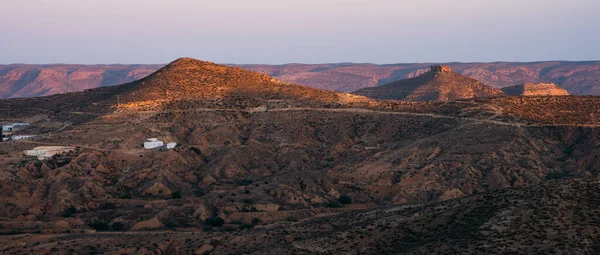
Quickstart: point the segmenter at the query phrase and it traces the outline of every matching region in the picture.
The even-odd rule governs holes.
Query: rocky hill
[[[32,125],[21,134],[38,134],[35,138],[0,143],[0,233],[8,236],[0,239],[0,252],[13,254],[110,252],[121,254],[160,252],[170,254],[213,251],[216,255],[237,250],[245,253],[286,252],[326,252],[332,248],[371,253],[425,252],[430,247],[446,247],[449,252],[464,246],[480,249],[486,242],[468,239],[482,231],[502,230],[504,220],[516,220],[510,216],[539,204],[520,200],[521,195],[487,198],[486,194],[512,188],[527,190],[523,199],[535,199],[549,180],[599,178],[600,123],[596,117],[600,98],[591,96],[478,98],[444,102],[377,101],[358,96],[310,88],[281,82],[266,75],[192,59],[180,59],[144,79],[133,83],[37,98],[0,100],[0,123],[28,122]],[[23,151],[39,146],[61,146],[70,146],[76,149],[45,160],[24,156]],[[178,142],[175,148],[144,149],[143,142],[149,138]],[[554,227],[527,232],[534,243],[544,243]],[[477,225],[488,220],[479,213],[487,210],[502,219],[490,221],[500,227],[489,230]],[[485,239],[509,235],[504,232],[486,232]],[[579,251],[587,247],[581,243],[562,238]],[[445,207],[449,218],[422,216],[443,214]],[[584,193],[578,193],[582,201],[593,201]],[[364,225],[376,230],[372,233],[357,228]],[[516,213],[502,211],[514,204]],[[539,205],[540,210],[553,209],[549,206]],[[471,246],[463,245],[466,239],[472,240]],[[587,239],[595,241],[593,232]],[[340,241],[327,244],[326,239]]]
[[[416,101],[454,101],[460,99],[465,99],[479,97],[496,97],[504,94],[501,90],[486,85],[472,78],[464,76],[452,71],[449,66],[432,66],[430,71],[413,78],[398,81],[388,84],[376,87],[360,89],[354,92],[354,94],[360,95],[376,99],[386,99]]]
[[[110,66],[96,65],[92,66],[76,65],[0,65],[0,98],[29,97],[76,91],[103,86],[119,84],[139,79],[159,69],[163,65],[114,65]],[[472,77],[486,84],[499,88],[528,82],[539,83],[554,83],[566,89],[570,94],[581,95],[600,95],[600,62],[566,62],[555,61],[551,62],[515,63],[500,62],[496,63],[447,63],[458,73]],[[239,65],[248,70],[264,73],[286,82],[305,85],[315,88],[349,92],[364,88],[386,84],[402,79],[413,78],[429,70],[429,64],[393,64],[389,65],[357,64],[309,64],[267,65]]]
[[[570,94],[566,90],[555,84],[537,83],[539,84],[529,83],[525,83],[525,84],[508,87],[502,88],[503,92],[508,95],[519,96],[565,96]]]
[[[229,67],[208,62],[187,58],[180,58],[141,80],[107,89],[119,94],[121,102],[160,101],[193,100],[221,100],[239,104],[243,107],[245,103],[258,100],[310,100],[322,103],[339,103],[354,99],[361,101],[360,97],[353,96],[348,94],[316,89],[280,81],[267,75],[235,67]]]

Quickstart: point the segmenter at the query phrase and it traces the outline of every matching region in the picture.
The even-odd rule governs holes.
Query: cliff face
[[[570,94],[566,90],[555,84],[551,83],[537,83],[539,84],[531,83],[525,83],[525,84],[503,88],[502,90],[508,95],[519,96],[566,96]]]

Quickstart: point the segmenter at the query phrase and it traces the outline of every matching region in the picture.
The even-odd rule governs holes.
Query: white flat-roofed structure
[[[12,136],[14,132],[28,128],[31,125],[28,123],[14,123],[12,124],[6,125],[2,125],[1,128],[1,132],[0,132],[2,139],[1,141],[15,140],[15,136]],[[16,136],[16,138],[21,138],[18,136]]]
[[[7,125],[3,125],[2,127],[2,131],[5,132],[12,132],[24,129],[30,126],[30,124],[28,123],[12,123],[14,124]]]
[[[54,155],[59,154],[70,151],[73,151],[74,149],[73,147],[63,146],[41,146],[39,147],[35,147],[35,148],[31,150],[27,150],[23,151],[24,155],[28,156],[37,157],[38,160],[45,160],[53,157]]]
[[[12,140],[20,140],[32,138],[37,136],[35,135],[14,135],[16,136],[12,136]]]
[[[177,143],[175,142],[171,142],[167,144],[166,147],[168,149],[172,149],[176,147],[177,145]]]
[[[164,142],[159,140],[156,138],[150,138],[149,140],[148,138],[146,142],[144,142],[144,148],[147,149],[152,149],[159,148],[164,146]]]

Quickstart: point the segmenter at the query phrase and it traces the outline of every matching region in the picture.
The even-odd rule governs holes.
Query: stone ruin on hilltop
[[[453,70],[449,67],[451,66],[443,65],[432,65],[431,68],[431,72],[438,73],[446,72],[450,72]]]

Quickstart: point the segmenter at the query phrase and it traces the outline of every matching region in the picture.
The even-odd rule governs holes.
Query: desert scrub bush
[[[253,224],[249,224],[245,223],[247,224],[241,224],[239,227],[240,230],[250,229],[254,227],[254,225]]]
[[[338,201],[339,203],[344,205],[349,204],[353,203],[352,202],[352,199],[347,195],[341,195],[338,199]]]
[[[244,179],[240,180],[236,180],[235,183],[236,186],[247,186],[253,183],[253,180],[249,179]]]
[[[126,231],[127,229],[126,225],[124,223],[120,222],[116,222],[114,223],[110,226],[110,230],[115,231]]]
[[[109,230],[109,226],[107,222],[97,219],[95,220],[94,220],[90,226],[91,227],[96,230],[99,231],[105,231]]]
[[[128,194],[126,194],[120,197],[118,198],[123,199],[132,199],[132,197]]]
[[[43,162],[42,162],[38,160],[39,161],[36,161],[33,163],[36,168],[40,168],[43,164]]]
[[[196,147],[192,147],[189,149],[198,155],[201,155],[201,153],[200,149],[199,149]]]
[[[182,194],[181,191],[176,191],[172,193],[170,197],[172,199],[180,199],[182,198]]]
[[[223,225],[225,223],[223,219],[217,216],[212,216],[214,217],[210,217],[205,220],[205,224],[212,227],[219,227]]]
[[[325,204],[325,207],[330,208],[340,208],[343,206],[340,203],[336,202],[327,202],[329,203]]]
[[[63,217],[73,217],[76,213],[77,211],[75,207],[74,206],[70,206],[64,210],[62,214]]]
[[[196,197],[201,197],[205,195],[206,194],[205,190],[201,189],[194,191],[195,198]]]
[[[109,203],[105,203],[100,206],[100,210],[107,210],[116,209],[116,205],[113,203],[107,202]]]

